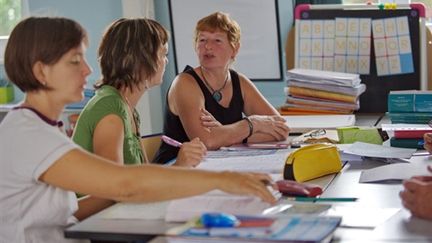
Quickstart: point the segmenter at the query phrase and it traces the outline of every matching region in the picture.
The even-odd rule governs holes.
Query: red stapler
[[[291,180],[278,180],[280,181],[276,181],[277,186],[279,191],[280,192],[285,196],[298,196],[311,197],[315,197],[322,194],[323,190],[320,186],[316,185],[301,183]]]

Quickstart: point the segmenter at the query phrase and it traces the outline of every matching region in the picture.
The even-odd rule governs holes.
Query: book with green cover
[[[390,91],[388,98],[388,111],[393,113],[394,112],[432,112],[432,91],[407,90],[403,90],[401,91]]]
[[[410,148],[423,149],[424,141],[424,140],[420,138],[421,139],[399,139],[392,137],[390,140],[390,145],[391,147]]]

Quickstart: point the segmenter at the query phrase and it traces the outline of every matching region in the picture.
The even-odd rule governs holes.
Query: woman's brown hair
[[[5,52],[5,68],[8,78],[24,92],[45,89],[49,89],[36,79],[33,73],[33,67],[35,63],[39,61],[49,65],[54,64],[66,53],[70,50],[79,46],[83,41],[88,42],[87,33],[81,25],[73,20],[60,17],[30,17],[19,22],[12,31],[9,37]]]
[[[102,79],[95,85],[96,89],[104,85],[109,85],[119,89],[123,87],[132,88],[138,87],[144,81],[153,77],[156,73],[158,68],[159,52],[160,48],[168,42],[168,33],[165,28],[155,21],[150,19],[141,18],[131,19],[121,18],[110,25],[103,36],[98,52],[98,57],[100,64],[102,75]]]

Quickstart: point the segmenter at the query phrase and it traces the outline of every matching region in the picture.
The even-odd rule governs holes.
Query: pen
[[[351,197],[333,197],[325,198],[319,197],[321,198],[307,197],[288,197],[287,200],[305,202],[317,202],[321,201],[336,202],[353,202],[357,200],[357,198]]]
[[[181,147],[182,145],[183,144],[177,141],[176,140],[164,135],[162,135],[161,139],[166,143],[172,146],[177,147]]]

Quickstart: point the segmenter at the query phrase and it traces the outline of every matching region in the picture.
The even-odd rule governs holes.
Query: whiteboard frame
[[[241,47],[236,59],[231,68],[244,74],[253,81],[283,81],[283,71],[282,50],[280,36],[280,26],[277,0],[270,1],[268,0],[169,0],[169,11],[172,31],[174,62],[176,75],[180,73],[186,65],[198,66],[199,64],[193,45],[193,33],[198,20],[216,11],[220,11],[228,13],[232,18],[238,22],[242,30],[241,43]]]

